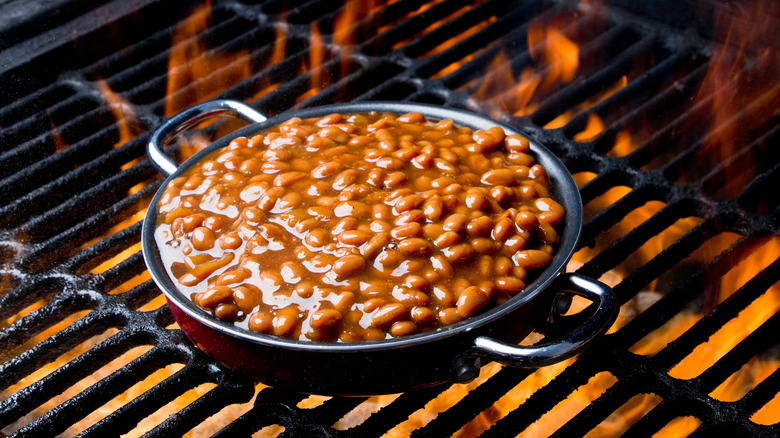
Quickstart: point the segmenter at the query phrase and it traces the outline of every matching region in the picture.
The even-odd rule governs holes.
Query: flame
[[[51,130],[52,140],[54,144],[54,153],[58,153],[70,146],[63,139],[50,116],[49,122]]]
[[[556,129],[564,126],[577,114],[585,111],[593,107],[611,96],[626,86],[628,82],[627,76],[623,75],[621,78],[601,93],[580,103],[576,108],[567,111],[561,114],[543,126],[544,129]],[[589,141],[593,139],[604,130],[604,123],[600,117],[593,112],[588,115],[588,125],[585,130],[575,135],[574,139],[578,141]]]
[[[671,376],[681,379],[689,379],[695,377],[708,368],[745,338],[780,309],[780,284],[776,284],[755,300],[736,317],[725,324],[706,342],[700,345],[690,354],[668,372]],[[720,302],[732,294],[748,281],[780,257],[780,238],[772,237],[749,256],[731,269],[720,280]],[[722,388],[718,394],[722,397],[729,397],[724,391],[729,388]]]
[[[773,17],[780,15],[780,2],[745,1],[739,8],[717,8],[714,21],[714,33],[722,37],[724,43],[711,58],[709,68],[696,97],[697,101],[709,105],[710,111],[706,116],[710,123],[709,131],[699,152],[699,159],[706,163],[716,164],[731,158],[743,144],[739,141],[745,134],[761,126],[780,112],[780,57],[775,37],[776,27]],[[739,168],[739,175],[756,175],[758,163],[755,159]]]
[[[205,101],[232,87],[237,83],[251,75],[249,51],[245,49],[235,53],[224,53],[211,49],[197,37],[208,30],[211,19],[211,5],[209,0],[196,8],[192,14],[175,28],[168,64],[168,79],[165,106],[165,116],[171,116],[197,103]]]
[[[635,140],[632,135],[630,131],[626,129],[617,133],[614,144],[613,148],[606,155],[613,156],[624,156],[629,154],[638,148],[639,144]]]
[[[541,22],[535,19],[529,27],[528,36],[529,51],[533,59],[547,67],[540,87],[547,88],[556,83],[568,83],[574,79],[579,65],[579,47],[562,33],[560,29],[550,26],[546,26]]]
[[[581,142],[586,142],[591,140],[598,136],[605,128],[604,124],[600,117],[594,113],[590,113],[588,119],[586,128],[582,131],[574,135],[574,140]]]
[[[323,37],[316,22],[312,22],[310,29],[310,42],[308,64],[301,63],[300,76],[309,71],[310,85],[309,90],[301,95],[295,100],[297,104],[315,95],[330,84],[331,80],[327,70],[323,66],[328,58],[328,55]],[[349,7],[345,10],[350,11]]]
[[[138,122],[134,107],[112,90],[104,79],[98,79],[97,83],[100,91],[116,122],[117,129],[119,133],[119,139],[114,145],[115,148],[124,144],[136,136],[134,126],[138,126]]]
[[[487,69],[488,73],[472,94],[473,98],[495,104],[504,112],[518,116],[528,115],[536,111],[541,100],[550,92],[574,80],[579,67],[579,46],[566,33],[564,29],[572,24],[566,17],[555,17],[549,20],[537,18],[530,22],[527,37],[530,55],[535,65],[526,67],[516,76],[511,65],[511,59],[505,51],[501,51],[490,61]]]

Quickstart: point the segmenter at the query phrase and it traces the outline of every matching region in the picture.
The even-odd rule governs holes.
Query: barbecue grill
[[[641,436],[780,435],[780,361],[777,348],[780,304],[780,56],[772,36],[780,21],[780,8],[749,2],[616,2],[409,0],[325,0],[176,2],[101,0],[88,2],[11,0],[0,5],[0,272],[0,436],[211,436],[518,436]],[[400,100],[471,109],[525,130],[557,154],[576,177],[587,212],[581,247],[569,269],[610,283],[623,306],[615,327],[574,360],[533,371],[486,365],[471,384],[443,385],[391,396],[356,398],[307,396],[261,385],[212,361],[182,334],[145,269],[140,248],[142,214],[162,181],[143,153],[150,133],[173,113],[213,97],[242,100],[265,114],[346,101]],[[180,159],[233,127],[217,123],[172,148]],[[543,329],[523,341],[530,344],[558,334]]]

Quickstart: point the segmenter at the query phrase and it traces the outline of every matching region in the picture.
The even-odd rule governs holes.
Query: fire
[[[780,14],[780,4],[776,2],[764,2],[753,0],[744,3],[740,8],[716,9],[714,23],[715,33],[722,37],[724,44],[711,59],[707,74],[703,80],[696,99],[710,107],[708,117],[711,122],[709,130],[697,158],[706,163],[716,164],[730,159],[743,145],[740,139],[744,138],[744,134],[757,128],[780,113],[780,58],[775,39],[776,25],[773,18]],[[738,174],[755,175],[755,168],[745,168],[759,164],[754,160],[739,167]],[[738,177],[736,173],[729,177]]]
[[[579,66],[579,46],[566,35],[566,28],[571,24],[562,19],[548,21],[535,18],[529,25],[528,36],[529,53],[536,66],[526,66],[516,77],[512,65],[512,58],[502,50],[491,60],[487,70],[489,73],[472,95],[473,98],[494,103],[504,112],[518,116],[528,115],[534,112],[543,98],[552,91],[574,80]]]
[[[534,60],[546,66],[547,70],[542,79],[540,86],[544,88],[550,87],[556,83],[568,83],[574,79],[579,65],[579,47],[563,34],[561,30],[555,27],[544,26],[540,21],[534,21],[529,28],[528,35],[528,42],[531,55]]]
[[[209,1],[200,6],[185,20],[177,26],[173,37],[168,66],[168,79],[165,106],[165,116],[171,116],[197,103],[211,99],[251,75],[249,51],[244,49],[236,53],[224,53],[210,48],[197,37],[208,29],[211,19],[211,6]]]
[[[114,145],[115,148],[120,146],[132,139],[136,137],[138,129],[138,123],[134,108],[125,100],[111,89],[107,83],[101,79],[97,81],[100,91],[114,118],[119,135],[119,139]]]
[[[624,130],[617,133],[614,144],[613,148],[608,152],[608,155],[613,156],[624,156],[629,154],[635,150],[639,147],[639,145],[634,138],[629,130]]]
[[[329,85],[331,81],[330,75],[324,65],[329,56],[327,50],[323,37],[316,22],[312,22],[310,29],[310,40],[308,64],[302,63],[300,67],[300,74],[302,75],[309,72],[309,77],[310,87],[308,91],[302,94],[296,99],[296,103],[300,103],[317,94],[323,89]],[[350,11],[349,7],[346,11]]]
[[[594,113],[589,114],[587,125],[585,129],[574,136],[574,140],[581,142],[585,142],[589,141],[593,139],[601,133],[605,128],[604,124],[600,117]]]

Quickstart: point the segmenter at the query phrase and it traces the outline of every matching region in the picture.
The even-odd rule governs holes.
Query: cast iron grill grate
[[[753,362],[777,363],[776,333],[780,322],[775,304],[780,274],[777,256],[779,211],[778,78],[771,78],[725,126],[745,126],[726,157],[712,155],[708,108],[718,103],[716,94],[699,92],[718,53],[698,33],[661,25],[654,18],[679,23],[681,7],[664,4],[642,16],[617,7],[598,9],[563,2],[369,1],[363,3],[336,1],[214,1],[210,12],[196,12],[197,2],[174,8],[151,0],[94,2],[72,10],[65,0],[32,11],[10,1],[16,19],[0,21],[4,52],[0,53],[0,75],[7,85],[0,94],[0,394],[1,432],[23,436],[142,434],[165,436],[197,435],[211,428],[216,436],[249,436],[261,430],[286,436],[381,436],[390,430],[420,436],[507,436],[549,423],[554,436],[621,433],[645,436],[686,421],[690,433],[706,436],[717,430],[752,436],[778,436],[777,421],[757,420],[756,413],[779,397],[777,364],[732,400],[718,395],[717,389]],[[158,290],[146,275],[139,244],[142,212],[161,181],[143,155],[147,135],[171,112],[216,96],[244,100],[265,113],[350,100],[404,100],[475,109],[521,127],[556,152],[580,181],[587,214],[579,272],[602,279],[620,273],[613,286],[627,315],[617,328],[565,367],[539,371],[496,368],[477,385],[436,387],[385,398],[314,398],[260,386],[210,361],[177,330]],[[529,36],[540,23],[558,23],[563,32],[580,46],[577,78],[526,95],[517,77],[542,81],[556,72],[536,58]],[[680,363],[702,359],[699,351],[756,306],[770,310],[720,355],[707,357],[700,373],[677,371]],[[208,75],[169,91],[170,58],[193,44],[204,48],[188,64],[228,57],[229,62],[208,68]],[[183,23],[198,26],[199,14],[208,19],[198,34],[177,38]],[[750,267],[755,273],[727,287],[722,280]],[[760,123],[743,124],[756,108],[770,108]],[[205,95],[199,87],[212,78],[219,84]],[[540,377],[547,379],[526,395],[521,390]],[[663,331],[678,320],[685,320],[678,334]],[[574,396],[587,400],[581,407],[565,407]],[[592,120],[601,120],[603,129],[587,133]],[[739,73],[750,77],[756,64],[747,63]],[[439,414],[419,415],[426,406]]]

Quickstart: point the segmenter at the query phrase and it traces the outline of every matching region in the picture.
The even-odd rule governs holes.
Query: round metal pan
[[[219,100],[197,105],[171,118],[151,136],[147,149],[150,160],[167,178],[152,200],[143,223],[142,242],[144,259],[155,282],[165,294],[170,308],[180,327],[196,345],[216,360],[265,383],[302,392],[332,395],[368,395],[400,392],[446,382],[466,382],[476,377],[482,364],[491,359],[514,367],[540,367],[568,358],[578,353],[596,337],[606,331],[616,318],[618,303],[611,289],[598,281],[576,274],[562,274],[576,248],[583,222],[582,203],[577,186],[567,168],[547,149],[531,138],[531,154],[548,172],[555,198],[565,209],[561,239],[550,265],[521,292],[502,305],[453,325],[416,335],[378,341],[347,343],[299,341],[255,333],[219,320],[196,305],[180,291],[163,266],[154,236],[158,213],[158,202],[167,184],[214,150],[227,146],[233,138],[253,135],[294,117],[309,118],[336,113],[349,114],[375,111],[399,114],[419,112],[431,120],[451,119],[455,124],[476,130],[499,126],[508,134],[527,135],[510,126],[472,112],[416,103],[372,102],[338,104],[290,112],[269,119],[241,102]],[[236,117],[251,121],[251,125],[218,140],[179,165],[164,154],[163,147],[178,133],[209,118],[223,116]],[[525,347],[514,343],[551,320],[556,333],[569,333],[540,345]],[[587,319],[557,316],[572,292],[592,301]]]

